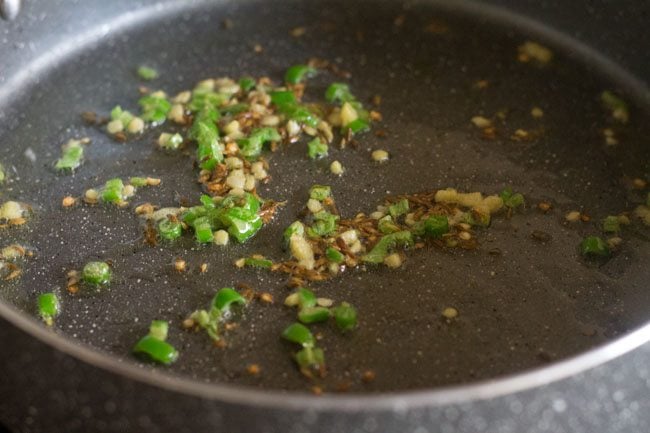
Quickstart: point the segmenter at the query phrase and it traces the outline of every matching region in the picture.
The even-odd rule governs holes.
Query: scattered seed
[[[203,273],[207,272],[208,266],[208,264],[206,263],[202,263],[199,268],[199,270],[202,274]]]
[[[373,151],[371,155],[373,160],[377,162],[383,162],[388,161],[389,157],[389,153],[387,151],[383,150],[379,149],[381,150],[377,150]]]
[[[647,186],[647,181],[644,180],[640,178],[635,178],[632,183],[633,187],[640,190],[645,189]]]
[[[290,35],[297,38],[303,36],[306,32],[306,28],[301,26],[302,27],[297,27],[293,29],[290,31]]]
[[[552,209],[552,204],[548,202],[539,202],[537,206],[539,210],[540,210],[545,213]]]
[[[367,370],[362,373],[361,378],[361,379],[364,383],[368,383],[372,382],[376,379],[376,375],[374,371],[372,370]]]
[[[482,129],[490,127],[493,123],[488,119],[482,116],[475,116],[471,118],[471,122],[477,127]]]
[[[581,218],[581,213],[577,211],[569,211],[565,216],[565,220],[569,222],[576,222],[580,220]]]
[[[452,307],[447,307],[442,311],[442,315],[447,319],[452,319],[457,317],[458,315],[458,310]]]
[[[63,198],[62,202],[62,206],[65,207],[65,208],[74,206],[76,204],[76,200],[74,197],[70,196],[67,196]]]
[[[186,269],[186,261],[180,258],[176,258],[174,262],[174,267],[177,272],[184,272]]]
[[[531,116],[534,118],[538,119],[543,117],[544,115],[544,113],[542,109],[538,107],[533,107],[531,111]]]
[[[256,376],[260,374],[261,370],[260,366],[257,364],[250,364],[246,367],[246,371],[249,375]]]
[[[464,240],[469,240],[473,237],[472,236],[469,232],[465,231],[461,231],[458,235],[459,239]]]
[[[259,295],[259,299],[263,302],[269,304],[270,304],[274,303],[274,299],[272,294],[267,292],[264,292]]]

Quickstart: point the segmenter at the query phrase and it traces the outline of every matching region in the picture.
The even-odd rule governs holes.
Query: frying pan
[[[648,91],[644,84],[582,44],[510,13],[471,3],[393,2],[246,2],[81,3],[70,9],[64,2],[28,2],[16,22],[3,25],[14,42],[2,44],[0,161],[15,168],[3,196],[33,202],[37,215],[27,228],[3,233],[3,242],[31,241],[37,252],[18,283],[2,287],[3,344],[0,419],[18,431],[324,431],[598,431],[639,431],[647,416],[647,337],[649,233],[642,225],[626,232],[624,248],[600,268],[582,262],[575,246],[594,226],[569,226],[563,222],[564,212],[579,207],[597,218],[630,209],[642,196],[625,182],[648,174]],[[293,145],[271,160],[273,181],[261,194],[289,202],[276,219],[248,244],[223,250],[195,248],[191,240],[174,248],[145,246],[136,217],[118,209],[83,207],[66,213],[57,206],[61,197],[102,183],[108,176],[152,175],[162,178],[164,187],[138,196],[141,200],[175,205],[180,197],[199,198],[191,161],[154,152],[154,132],[121,146],[79,120],[80,111],[106,112],[116,104],[134,104],[139,84],[132,73],[141,62],[154,65],[163,73],[155,85],[174,93],[207,76],[268,75],[278,80],[286,67],[314,56],[329,59],[351,72],[350,84],[363,101],[380,93],[387,138],[364,136],[358,149],[333,150],[349,171],[339,180],[327,174],[326,163],[308,163],[303,147]],[[509,185],[525,193],[530,206],[521,215],[496,221],[489,231],[477,234],[483,246],[476,251],[427,251],[410,255],[403,270],[359,272],[312,287],[319,295],[352,302],[360,311],[360,329],[348,338],[322,328],[330,373],[323,385],[327,393],[348,382],[351,394],[308,395],[309,383],[294,370],[287,347],[278,342],[278,334],[294,317],[280,306],[251,305],[239,319],[241,326],[228,335],[228,350],[217,351],[201,336],[173,329],[169,339],[181,350],[182,359],[169,370],[140,364],[126,354],[153,318],[175,322],[206,303],[217,288],[243,282],[283,298],[288,293],[283,281],[258,271],[235,271],[232,259],[253,252],[274,256],[283,255],[278,240],[284,227],[297,216],[311,183],[331,184],[342,214],[371,211],[384,196],[448,187],[494,193]],[[51,332],[30,319],[36,294],[65,285],[65,271],[93,258],[111,258],[118,280],[105,292],[63,298],[64,312]],[[50,168],[62,143],[72,136],[90,136],[87,164],[72,177],[59,177]],[[633,121],[624,127],[613,125],[598,101],[602,90],[614,90],[629,102]],[[523,65],[516,60],[517,46],[529,39],[542,41],[556,52],[550,66]],[[484,141],[468,120],[475,115],[492,116],[506,112],[497,140]],[[208,275],[172,273],[171,262],[180,254],[189,264],[210,263]],[[535,141],[520,142],[509,139],[516,128],[544,131]],[[377,167],[369,158],[369,149],[389,149],[391,163]],[[615,127],[622,146],[606,148],[600,130]],[[452,324],[440,319],[440,309],[453,305],[461,314]],[[336,77],[322,75],[309,84],[318,94]],[[259,378],[246,375],[242,369],[253,361],[264,369]],[[375,381],[366,385],[357,379],[366,368],[377,372]],[[551,241],[539,244],[529,236],[535,230],[550,234]],[[543,107],[546,116],[538,123],[528,114],[533,106]],[[552,201],[552,213],[537,212],[534,203]],[[302,38],[291,37],[289,30],[303,25],[308,31]],[[488,89],[474,89],[477,80],[488,80]],[[29,147],[36,160],[23,156]]]

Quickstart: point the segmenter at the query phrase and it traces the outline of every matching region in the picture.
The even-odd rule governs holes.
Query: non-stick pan
[[[626,402],[626,389],[598,388],[598,377],[574,379],[538,398],[530,388],[586,369],[642,344],[649,335],[641,326],[647,321],[650,245],[648,228],[636,221],[624,233],[621,249],[605,264],[582,259],[576,247],[584,236],[598,232],[598,221],[608,215],[632,211],[648,194],[633,179],[649,180],[648,95],[646,86],[585,46],[531,22],[474,3],[247,1],[243,2],[149,2],[124,10],[112,3],[84,2],[71,11],[67,4],[28,2],[25,10],[7,29],[0,80],[0,159],[13,178],[0,195],[33,203],[36,217],[28,226],[2,232],[2,242],[25,242],[36,251],[18,282],[2,285],[0,309],[7,320],[0,333],[4,346],[0,417],[19,431],[491,431],[576,431],[604,419],[574,413],[603,407],[610,415]],[[79,118],[82,111],[106,113],[117,104],[135,108],[139,84],[133,70],[142,63],[157,67],[162,76],[153,84],[174,94],[209,76],[267,75],[279,81],[285,68],[313,57],[328,59],[350,74],[349,82],[361,100],[381,94],[382,134],[362,136],[357,147],[331,151],[349,169],[341,179],[328,174],[328,162],[308,162],[303,143],[289,146],[269,158],[274,181],[259,191],[264,197],[287,201],[273,222],[248,244],[221,249],[196,247],[190,238],[175,246],[149,246],[142,240],[142,226],[132,212],[104,207],[60,208],[60,199],[117,176],[150,175],[162,178],[162,188],[144,192],[137,199],[175,206],[182,199],[197,200],[201,192],[190,157],[171,156],[154,150],[155,131],[121,145]],[[284,278],[232,266],[233,259],[253,252],[282,258],[281,233],[303,208],[310,184],[331,184],[342,215],[371,212],[384,196],[447,188],[496,193],[509,186],[525,194],[527,205],[522,213],[496,219],[489,230],[475,233],[481,246],[474,251],[429,249],[410,253],[403,269],[363,269],[312,287],[319,295],[352,302],[361,314],[359,330],[344,338],[325,326],[321,330],[329,364],[322,397],[308,395],[313,384],[298,373],[278,336],[296,314],[280,305],[252,304],[238,319],[240,326],[228,334],[228,348],[215,348],[205,336],[182,331],[178,325],[188,313],[206,304],[217,288],[243,283],[283,299],[289,292]],[[95,258],[112,260],[117,281],[99,293],[62,296],[63,312],[50,331],[25,316],[35,316],[35,296],[45,291],[65,291],[65,272]],[[179,362],[166,369],[139,362],[128,354],[153,318],[171,321],[170,341],[182,352]],[[75,136],[91,137],[87,163],[73,176],[60,176],[51,168],[62,143]],[[518,62],[517,47],[531,39],[551,47],[554,59],[546,65]],[[630,106],[630,122],[618,125],[599,101],[603,90],[619,94]],[[636,401],[607,431],[631,431],[647,402]],[[487,141],[469,120],[478,115],[496,119],[498,136]],[[568,224],[563,215],[576,209],[593,218],[592,223]],[[377,166],[369,151],[380,148],[390,151],[390,163]],[[322,74],[309,87],[320,94],[336,76]],[[190,265],[190,272],[177,274],[170,264],[180,256]],[[461,314],[452,322],[441,317],[441,310],[452,305]],[[244,368],[254,362],[262,367],[261,375],[247,375]],[[604,129],[614,130],[618,145],[606,145]],[[645,384],[629,384],[637,395],[647,395]],[[517,129],[532,131],[533,140],[520,140]],[[204,276],[193,270],[205,261],[210,267]],[[530,115],[533,106],[544,110],[541,120]],[[367,370],[374,371],[374,382],[360,380]],[[552,210],[542,213],[536,204],[549,202]],[[519,390],[524,394],[496,398]],[[295,27],[306,31],[296,38]]]

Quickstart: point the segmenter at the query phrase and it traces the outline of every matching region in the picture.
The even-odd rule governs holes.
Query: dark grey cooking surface
[[[624,194],[619,178],[641,176],[648,160],[647,132],[638,125],[621,133],[627,147],[625,153],[604,149],[599,129],[607,125],[607,117],[598,104],[598,94],[605,88],[625,89],[600,75],[599,67],[581,65],[557,52],[556,66],[544,69],[514,62],[516,47],[524,38],[483,23],[470,24],[474,38],[464,38],[464,19],[415,7],[405,12],[408,25],[394,30],[391,22],[400,11],[387,5],[366,10],[361,21],[333,6],[317,12],[298,3],[283,15],[282,32],[263,23],[283,6],[242,10],[252,21],[237,20],[233,6],[209,8],[201,16],[187,14],[179,21],[160,17],[136,29],[128,27],[106,39],[92,51],[70,57],[64,65],[38,76],[39,86],[25,89],[31,95],[0,111],[0,122],[6,123],[0,160],[10,160],[9,150],[31,147],[39,158],[37,167],[16,161],[25,179],[38,172],[45,186],[34,190],[14,190],[17,198],[32,194],[62,231],[50,231],[51,220],[36,220],[33,235],[50,240],[22,281],[40,284],[13,287],[3,294],[31,314],[34,294],[42,291],[43,274],[49,275],[48,289],[63,285],[64,270],[96,255],[112,258],[121,269],[118,283],[102,295],[66,299],[58,329],[121,357],[154,317],[178,322],[182,315],[207,302],[214,288],[243,279],[230,268],[231,257],[245,252],[244,248],[183,253],[191,264],[211,263],[210,284],[193,282],[168,271],[172,259],[180,252],[141,246],[136,218],[126,211],[83,209],[63,213],[55,206],[64,193],[79,193],[113,175],[152,174],[175,188],[140,194],[137,200],[159,200],[171,205],[179,194],[196,199],[199,189],[191,182],[175,182],[177,175],[193,176],[190,165],[156,153],[151,146],[153,134],[125,146],[114,144],[99,132],[83,127],[76,114],[85,108],[106,111],[116,103],[134,104],[137,84],[132,73],[137,61],[150,59],[162,71],[161,88],[180,91],[205,75],[230,75],[244,72],[280,78],[284,67],[313,55],[336,59],[353,72],[351,83],[363,99],[382,93],[387,141],[368,136],[359,150],[335,153],[351,171],[338,182],[326,174],[325,165],[287,164],[278,154],[272,160],[274,179],[263,195],[292,202],[274,224],[248,246],[258,252],[279,255],[275,240],[303,202],[309,178],[332,184],[343,212],[370,211],[387,190],[393,193],[449,186],[493,192],[510,183],[526,194],[531,203],[552,198],[557,209],[546,217],[529,208],[524,216],[497,223],[482,239],[505,253],[496,259],[483,252],[447,254],[434,250],[412,255],[404,272],[387,272],[350,275],[315,288],[318,293],[358,304],[363,315],[361,331],[350,340],[326,334],[332,372],[330,385],[357,375],[364,368],[378,369],[378,380],[371,386],[356,385],[355,391],[421,387],[471,381],[530,367],[575,353],[642,324],[647,318],[647,274],[642,273],[650,252],[641,232],[631,236],[621,255],[601,269],[581,265],[574,248],[583,233],[561,224],[564,211],[584,205],[594,217],[620,211],[640,197]],[[606,368],[586,385],[578,378],[538,400],[526,393],[506,403],[499,400],[468,417],[470,405],[453,409],[447,415],[412,413],[401,419],[415,432],[418,425],[455,425],[464,431],[517,431],[504,413],[538,415],[538,431],[569,431],[571,425],[598,426],[605,420],[620,419],[621,431],[636,424],[647,403],[638,397],[648,393],[643,379],[620,391],[626,372],[648,379],[640,352],[612,376]],[[184,355],[173,371],[181,375],[282,388],[304,389],[307,385],[293,370],[286,347],[277,344],[276,335],[292,319],[292,312],[255,305],[245,313],[240,330],[229,336],[233,350],[216,354],[204,338],[174,329],[171,338]],[[164,431],[162,426],[179,424],[172,414],[158,413],[159,419],[137,418],[140,402],[108,400],[105,414],[81,412],[81,419],[70,420],[69,432],[91,424],[99,431],[133,424],[125,419],[108,421],[110,413],[128,413],[144,431]],[[78,174],[59,183],[48,167],[63,140],[78,132],[93,137],[88,163]],[[83,381],[87,368],[66,360],[77,376],[78,396],[30,395],[35,402],[82,408],[97,402]],[[490,115],[506,107],[509,111],[501,141],[480,141],[467,119],[476,114]],[[289,29],[322,19],[341,22],[344,31],[309,34],[297,41],[287,37]],[[543,138],[533,143],[511,142],[507,134],[519,127],[532,128],[540,124],[546,129]],[[251,271],[242,278],[284,297],[282,282]],[[242,366],[263,358],[275,373],[254,380],[241,374]],[[378,169],[369,163],[368,148],[385,147],[395,156],[389,165]],[[451,328],[436,315],[448,303],[460,308],[462,318]],[[423,36],[421,29],[434,18],[449,23],[449,34]],[[588,410],[602,409],[603,418],[589,417],[589,410],[566,418],[587,396],[599,396]],[[214,409],[214,419],[204,419],[203,428],[220,425],[244,409],[229,414]],[[553,234],[550,245],[537,245],[528,237],[535,228]],[[38,373],[22,378],[15,363],[11,381],[17,388],[38,380]],[[404,299],[386,314],[387,292],[398,290]],[[533,104],[543,107],[547,116],[538,124],[528,114]],[[372,425],[391,427],[391,421],[376,419],[358,431],[382,431]],[[483,92],[470,88],[476,79],[488,79],[492,85]],[[293,147],[286,154],[295,160],[304,160],[304,147]],[[235,32],[217,28],[223,17],[233,18]],[[444,272],[443,282],[420,287],[424,273],[436,280]],[[330,77],[322,77],[313,84],[319,94]],[[94,243],[92,251],[75,245],[77,240]],[[261,56],[251,51],[255,42],[266,48]],[[361,43],[350,29],[365,28]],[[192,46],[176,43],[192,33]],[[613,380],[613,386],[603,385],[598,375]],[[74,72],[74,86],[65,85]],[[380,332],[382,344],[371,341]],[[138,268],[143,261],[157,265]],[[151,161],[133,163],[151,155]]]

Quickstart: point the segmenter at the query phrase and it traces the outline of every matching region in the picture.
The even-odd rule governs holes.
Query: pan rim
[[[308,393],[253,389],[224,383],[207,384],[188,378],[143,369],[132,363],[123,362],[113,356],[100,352],[60,334],[51,332],[33,319],[4,302],[0,301],[0,316],[19,329],[54,349],[97,368],[148,385],[191,396],[243,406],[254,406],[272,409],[352,412],[390,410],[396,411],[427,406],[437,406],[491,399],[536,388],[563,380],[601,365],[650,342],[650,321],[616,339],[576,355],[545,366],[483,381],[426,390],[402,391],[374,394],[342,394],[315,396]],[[538,35],[558,46],[569,46],[578,60],[598,64],[602,73],[607,74],[634,91],[630,93],[640,99],[650,100],[650,91],[647,85],[595,50],[567,35],[526,17],[499,7],[466,0],[449,5],[443,0],[421,0],[441,8],[450,8],[493,21],[523,28],[527,33]],[[88,43],[63,46],[64,57],[69,56],[96,42],[100,34],[95,30],[79,36],[77,40],[86,40]],[[211,3],[207,1],[199,1],[188,7],[173,7],[170,2],[163,8],[159,5],[143,8],[140,12],[156,9],[155,14],[159,16]],[[146,13],[131,14],[130,19],[123,21],[121,15],[111,20],[112,27],[127,28],[140,22]],[[25,70],[34,73],[37,69],[50,67],[52,59],[37,58]],[[19,94],[18,87],[10,86],[11,78],[2,87],[14,89],[9,93]],[[21,85],[30,84],[23,80],[18,80]],[[107,25],[97,24],[97,28],[103,28]]]
[[[3,302],[0,302],[0,316],[19,329],[55,349],[90,365],[132,380],[173,392],[210,400],[243,406],[252,406],[272,409],[350,412],[391,410],[398,411],[423,407],[441,406],[492,399],[545,386],[585,372],[634,350],[650,341],[650,321],[636,329],[612,341],[577,355],[540,367],[496,378],[465,384],[448,386],[427,390],[400,391],[372,394],[327,394],[319,396],[304,392],[290,392],[274,390],[262,390],[223,383],[204,383],[188,378],[143,369],[135,364],[122,362],[116,358],[57,333],[52,332],[30,317]]]

